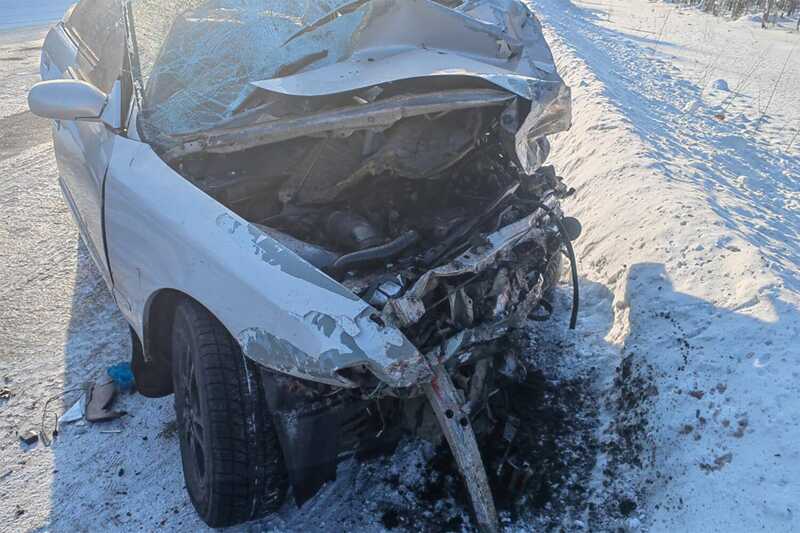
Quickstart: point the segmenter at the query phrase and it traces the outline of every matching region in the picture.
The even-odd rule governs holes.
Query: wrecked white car
[[[186,486],[197,512],[211,526],[226,526],[260,517],[280,507],[290,491],[298,505],[336,475],[337,460],[394,446],[404,434],[447,440],[468,488],[478,526],[488,531],[498,527],[489,478],[511,476],[516,484],[527,475],[513,462],[518,421],[501,391],[526,375],[507,338],[533,315],[546,314],[564,253],[572,259],[570,242],[580,231],[576,220],[562,217],[559,201],[571,192],[545,162],[549,149],[546,137],[570,126],[570,92],[557,73],[537,20],[524,4],[515,0],[434,1],[430,0],[83,0],[46,36],[41,67],[43,80],[29,93],[30,110],[54,121],[54,140],[61,185],[87,247],[132,329],[136,385],[145,396],[174,394]],[[496,435],[502,458],[487,477],[475,434]]]

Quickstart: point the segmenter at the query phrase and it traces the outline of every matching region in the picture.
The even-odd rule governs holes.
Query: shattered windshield
[[[332,63],[347,54],[348,40],[358,26],[360,16],[337,17],[318,31],[301,35],[287,43],[292,36],[348,2],[344,0],[133,0],[131,13],[144,93],[141,122],[146,136],[151,138],[205,129],[225,118],[255,89],[248,82],[274,77],[284,68],[313,56],[317,65]]]
[[[570,121],[570,92],[557,73],[539,23],[522,0],[473,0],[453,10],[443,5],[448,2],[395,0],[131,0],[131,37],[142,102],[138,126],[145,139],[171,158],[205,147],[195,139],[197,134],[230,126],[233,115],[255,103],[249,97],[257,91],[306,96],[307,100],[406,80],[448,77],[464,86],[465,79],[482,80],[525,99],[519,124],[509,122],[521,167],[531,174],[546,159],[544,136],[568,129]],[[262,111],[256,115],[265,120],[278,117]],[[235,150],[235,142],[226,149]]]

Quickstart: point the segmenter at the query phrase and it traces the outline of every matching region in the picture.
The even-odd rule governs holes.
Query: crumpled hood
[[[539,141],[544,136],[569,129],[571,122],[571,92],[556,72],[551,53],[544,39],[539,22],[526,6],[516,0],[482,0],[466,3],[456,11],[429,0],[360,0],[339,8],[334,16],[329,15],[299,31],[286,41],[285,45],[298,39],[312,37],[335,21],[345,27],[354,26],[339,19],[352,17],[358,20],[357,29],[349,37],[346,55],[331,63],[325,40],[309,40],[305,56],[298,56],[298,64],[308,60],[299,73],[252,82],[256,87],[281,94],[311,97],[331,95],[396,81],[428,77],[463,77],[480,78],[530,101],[531,107],[522,124],[516,124],[515,142],[517,155],[524,169],[530,174],[541,166],[545,157]]]
[[[503,115],[503,123],[523,169],[529,174],[541,166],[548,152],[544,136],[570,128],[570,91],[558,75],[540,25],[528,7],[518,0],[476,0],[452,9],[431,0],[359,0],[355,2],[330,1],[332,11],[326,12],[323,3],[300,3],[287,0],[261,0],[245,3],[228,0],[193,0],[176,12],[154,0],[137,0],[132,4],[136,15],[138,48],[141,61],[141,86],[145,87],[139,124],[143,137],[164,151],[172,147],[180,137],[230,126],[243,102],[260,90],[314,98],[402,80],[437,77],[479,78],[528,102]]]

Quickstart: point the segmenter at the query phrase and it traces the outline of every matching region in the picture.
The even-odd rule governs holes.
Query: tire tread
[[[193,339],[195,351],[194,364],[199,386],[205,389],[207,427],[209,432],[211,461],[207,505],[192,499],[198,512],[207,524],[213,527],[226,527],[259,518],[278,509],[285,498],[288,482],[280,445],[264,398],[259,369],[251,362],[244,358],[238,345],[225,328],[204,308],[194,301],[186,299],[178,304],[175,327],[187,327],[187,336]],[[176,375],[176,391],[182,377]]]

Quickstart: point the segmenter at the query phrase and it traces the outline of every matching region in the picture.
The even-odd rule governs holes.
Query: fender
[[[191,296],[213,313],[238,341],[245,356],[270,369],[296,377],[344,387],[357,386],[337,371],[362,364],[391,387],[405,387],[424,382],[431,374],[418,349],[396,328],[383,324],[375,310],[356,295],[209,196],[169,167],[147,144],[121,137],[115,145],[106,185],[106,219],[109,259],[115,278],[114,292],[122,311],[138,335],[143,339],[148,306],[154,294],[164,289],[174,289]]]

